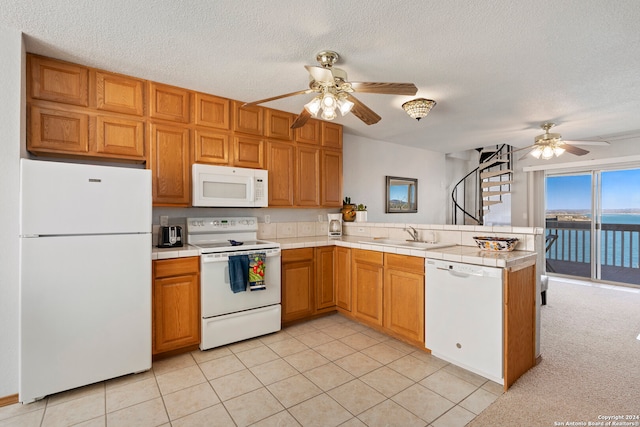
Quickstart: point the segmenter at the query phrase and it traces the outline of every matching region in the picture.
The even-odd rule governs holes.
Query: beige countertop
[[[355,236],[344,236],[340,238],[330,238],[326,236],[312,236],[310,237],[303,237],[280,239],[272,239],[272,241],[278,242],[283,250],[309,247],[328,246],[338,246],[406,255],[486,266],[493,267],[508,268],[522,263],[535,262],[537,254],[535,252],[527,251],[495,252],[482,250],[473,246],[464,246],[458,245],[428,250],[403,248],[373,244],[373,239]],[[153,248],[152,255],[153,260],[198,256],[198,249],[189,245],[179,248]]]

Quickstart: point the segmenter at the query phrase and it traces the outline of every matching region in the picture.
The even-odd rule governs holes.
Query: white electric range
[[[207,217],[207,218],[187,218],[187,243],[198,248],[200,256],[201,308],[202,321],[200,350],[204,350],[278,331],[281,327],[281,251],[279,243],[257,240],[258,221],[256,217]],[[255,254],[265,254],[264,284],[266,289],[250,291],[249,287],[244,291],[233,293],[229,272],[229,257],[237,255],[250,257]]]

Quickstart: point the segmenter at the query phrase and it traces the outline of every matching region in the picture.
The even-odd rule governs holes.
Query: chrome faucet
[[[413,227],[409,226],[410,227],[403,229],[408,232],[412,238],[413,241],[418,241],[418,234],[417,230]]]

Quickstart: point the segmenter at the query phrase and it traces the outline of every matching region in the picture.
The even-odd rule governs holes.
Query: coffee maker
[[[338,213],[339,214],[327,214],[329,223],[328,228],[328,237],[341,237],[342,233],[342,214]]]

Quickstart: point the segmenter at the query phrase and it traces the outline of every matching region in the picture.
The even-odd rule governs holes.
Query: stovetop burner
[[[187,218],[187,243],[198,248],[201,254],[267,249],[273,249],[281,247],[278,243],[260,240],[257,239],[257,235],[258,225],[257,218],[252,217],[217,218]]]

